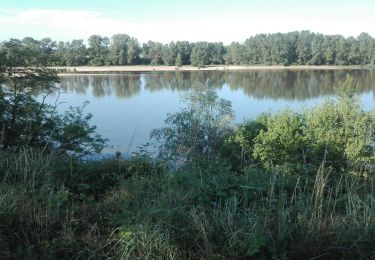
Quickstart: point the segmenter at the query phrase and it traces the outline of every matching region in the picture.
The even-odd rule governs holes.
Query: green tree
[[[190,61],[190,57],[192,49],[192,44],[187,41],[177,41],[176,44],[177,53],[180,53],[182,61],[182,65],[187,65],[191,63]]]
[[[88,52],[86,47],[83,42],[83,40],[72,40],[71,42],[67,42],[65,45],[64,54],[64,59],[67,66],[79,66],[86,65],[88,61]]]
[[[60,41],[59,41],[57,45],[57,47],[53,54],[53,65],[60,66],[66,66],[66,56],[65,58],[66,52],[66,47],[64,42]]]
[[[181,55],[182,54],[178,53],[176,59],[176,63],[174,64],[178,67],[181,67],[182,65],[182,60]]]
[[[314,37],[314,34],[309,31],[301,31],[300,35],[298,39],[297,46],[297,58],[298,64],[304,65],[308,63],[308,62],[311,58],[311,44]]]
[[[191,65],[195,66],[202,67],[209,64],[210,60],[209,46],[207,42],[199,42],[195,43],[191,53],[190,59],[191,61]]]
[[[372,61],[372,54],[375,54],[375,41],[369,34],[365,33],[361,33],[358,37],[357,39],[359,43],[359,52],[361,64],[370,64]]]
[[[335,58],[335,48],[334,43],[331,36],[325,36],[322,45],[323,51],[323,56],[324,64],[329,65],[330,65],[334,64]]]
[[[212,64],[224,64],[224,57],[226,53],[226,50],[223,44],[224,43],[218,42],[220,43],[209,43],[208,47],[209,49],[209,63]]]
[[[348,44],[344,37],[342,36],[336,36],[334,37],[335,47],[335,54],[336,52],[335,63],[337,65],[348,65],[348,52],[349,54]]]
[[[57,149],[65,153],[72,153],[78,155],[87,154],[101,150],[104,146],[105,140],[94,133],[95,128],[89,126],[88,122],[90,118],[83,115],[79,109],[74,111],[73,118],[68,116],[64,117],[56,113],[56,108],[45,103],[46,97],[53,92],[59,90],[59,86],[56,84],[59,80],[55,71],[45,67],[35,66],[35,61],[41,57],[29,56],[37,54],[34,52],[30,52],[30,46],[18,40],[11,40],[2,43],[0,46],[1,67],[0,68],[1,81],[0,98],[0,127],[1,131],[0,144],[1,149],[18,148],[23,146],[36,147],[53,150]],[[64,140],[58,139],[68,134],[69,137]],[[70,146],[65,145],[65,140],[70,142]],[[39,96],[40,102],[36,101],[35,96]],[[75,126],[72,131],[71,125]]]
[[[233,64],[237,65],[242,64],[243,59],[242,58],[243,52],[244,54],[244,49],[242,45],[241,45],[237,42],[232,42],[227,48],[226,54],[224,57],[225,64]]]
[[[204,157],[209,159],[213,157],[217,156],[225,140],[232,131],[234,115],[229,101],[219,98],[213,90],[201,85],[197,85],[185,94],[184,99],[187,105],[182,111],[169,115],[165,121],[166,126],[160,129],[154,129],[151,134],[152,138],[161,142],[160,151],[160,156],[166,158],[181,158]]]
[[[137,39],[131,37],[128,42],[127,45],[127,64],[138,64],[140,61],[140,56],[141,50]]]
[[[105,65],[108,60],[108,55],[109,51],[108,47],[109,43],[109,39],[106,37],[102,37],[98,35],[93,35],[88,39],[89,45],[88,51],[90,60],[89,63],[94,66],[100,66]]]
[[[359,43],[355,38],[351,37],[350,36],[347,40],[348,47],[349,51],[348,56],[348,64],[352,64],[354,65],[361,64],[361,56],[359,46],[360,48]]]
[[[147,48],[148,50],[147,54],[147,58],[150,62],[150,64],[155,65],[160,65],[164,64],[163,61],[162,57],[163,55],[163,44],[161,43],[149,41],[147,44]]]
[[[171,44],[167,44],[163,46],[162,55],[162,59],[164,64],[170,66],[170,65],[174,65],[176,63],[177,51],[176,44],[175,46],[174,42],[169,43]]]
[[[323,42],[324,44],[324,35],[318,33],[314,35],[311,45],[311,58],[308,62],[308,64],[313,65],[322,65],[324,61]]]
[[[110,60],[113,65],[126,65],[128,60],[127,58],[128,54],[128,43],[130,39],[129,35],[123,34],[116,34],[112,36],[111,41],[109,48],[109,52]]]

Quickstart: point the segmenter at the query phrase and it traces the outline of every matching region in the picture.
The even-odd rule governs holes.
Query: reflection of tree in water
[[[82,75],[61,78],[61,85],[63,89],[70,92],[85,93],[92,86],[93,96],[100,97],[114,94],[118,97],[129,97],[140,94],[142,80],[144,83],[144,89],[151,92],[163,90],[176,91],[183,91],[189,89],[195,84],[201,84],[211,88],[220,89],[226,84],[233,90],[242,90],[246,95],[257,98],[264,98],[296,100],[305,100],[310,98],[331,95],[335,94],[337,83],[345,79],[347,73],[351,74],[353,78],[357,83],[357,92],[360,93],[366,92],[371,90],[375,92],[375,71],[369,70],[353,70],[349,71],[341,70],[294,71],[290,70],[270,70],[266,71],[262,70],[256,71],[184,71],[162,72],[134,73],[106,75]]]
[[[130,97],[139,94],[141,89],[141,74],[132,74],[126,75],[122,74],[106,75],[84,75],[64,77],[61,78],[61,85],[64,91],[86,94],[91,85],[92,89],[92,94],[96,97],[101,97],[111,95],[114,93],[118,97]]]
[[[335,94],[338,82],[344,80],[348,71],[343,71],[266,71],[226,72],[232,74],[229,76],[224,76],[229,87],[234,90],[238,89],[243,90],[246,95],[258,98],[263,98],[303,100],[310,98],[331,95]],[[374,90],[375,75],[373,71],[365,71],[357,70],[349,72],[357,83],[357,92],[360,93],[367,91]]]
[[[190,88],[191,87],[190,80],[188,77],[188,74],[181,72],[159,72],[157,73],[148,73],[144,74],[144,78],[145,84],[144,88],[149,91],[154,92],[154,91],[167,90],[173,91],[178,90],[186,90]]]
[[[91,81],[92,88],[92,92],[95,97],[102,97],[107,95],[111,95],[112,91],[111,90],[112,86],[110,80],[110,78],[108,77],[96,76],[97,75],[93,76],[92,77],[90,81]]]
[[[141,85],[140,74],[131,74],[126,77],[118,75],[112,77],[111,80],[112,87],[114,88],[116,96],[124,98],[134,96],[139,94],[141,90]]]
[[[267,98],[278,99],[280,98],[292,100],[305,100],[310,98],[331,95],[335,94],[337,83],[344,80],[348,71],[323,71],[294,71],[286,70],[280,71],[267,71],[207,71],[150,73],[145,75],[145,89],[152,91],[167,89],[170,90],[184,90],[189,88],[196,83],[202,84],[216,89],[221,88],[226,84],[233,90],[242,90],[246,95],[257,98]],[[366,91],[373,90],[375,75],[374,71],[351,70],[350,73],[356,81],[358,85],[357,92],[361,93]]]
[[[77,75],[75,76],[71,76],[61,77],[60,80],[61,87],[64,91],[69,92],[71,92],[81,94],[86,94],[87,88],[89,87],[90,83],[90,77],[92,76],[81,75]]]
[[[168,72],[148,73],[144,75],[145,83],[145,89],[152,91],[162,90],[166,89],[174,91],[175,90],[186,90],[191,88],[195,84],[203,85],[209,87],[218,88],[222,87],[225,83],[225,79],[223,77],[223,73],[217,72],[197,71],[192,72],[184,71],[178,71],[174,72]]]

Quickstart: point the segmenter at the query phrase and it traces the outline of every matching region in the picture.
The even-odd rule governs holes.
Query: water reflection
[[[162,127],[167,114],[179,111],[182,105],[179,98],[180,94],[198,82],[210,88],[214,88],[220,97],[230,100],[236,115],[236,122],[257,117],[260,113],[269,112],[276,112],[289,107],[297,111],[305,108],[310,108],[322,102],[324,98],[335,94],[335,88],[340,80],[344,79],[349,72],[357,82],[357,90],[365,109],[370,110],[375,109],[375,71],[353,70],[351,71],[204,71],[182,72],[177,71],[167,72],[129,73],[105,75],[79,75],[65,76],[61,78],[61,85],[66,93],[58,97],[62,104],[58,109],[63,112],[69,105],[79,106],[86,100],[90,101],[86,112],[93,113],[92,124],[97,125],[97,131],[110,140],[108,144],[124,153],[136,151],[136,147],[148,142],[151,129]],[[49,101],[54,104],[56,97],[52,96]],[[106,152],[113,153],[109,148]]]
[[[141,90],[141,74],[125,74],[121,75],[82,75],[62,77],[60,81],[61,87],[65,92],[81,94],[88,94],[88,91],[91,90],[93,96],[98,97],[110,96],[115,95],[116,97],[123,98],[131,97],[139,94]]]
[[[273,71],[221,71],[167,72],[131,73],[104,75],[81,75],[65,76],[61,78],[61,85],[64,90],[71,93],[84,94],[91,94],[96,97],[112,96],[114,95],[119,98],[127,98],[139,95],[143,89],[152,92],[164,90],[175,91],[182,91],[188,89],[194,84],[199,83],[217,89],[221,89],[225,86],[232,90],[242,90],[245,95],[258,99],[274,99],[297,100],[302,101],[308,99],[331,95],[335,95],[335,90],[338,82],[344,79],[347,73],[351,75],[357,83],[357,92],[362,93],[370,91],[375,92],[375,71],[370,70],[330,71]]]

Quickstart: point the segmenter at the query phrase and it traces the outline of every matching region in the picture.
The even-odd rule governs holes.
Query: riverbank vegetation
[[[338,96],[311,110],[297,112],[287,109],[275,114],[265,114],[235,126],[233,121],[234,115],[230,102],[219,98],[211,87],[195,84],[185,92],[183,98],[185,106],[178,112],[167,115],[164,127],[153,131],[150,135],[159,148],[156,157],[143,147],[128,160],[124,160],[119,153],[110,158],[92,161],[83,156],[102,151],[106,140],[98,135],[82,108],[73,108],[64,115],[57,114],[54,107],[35,97],[34,89],[41,89],[47,94],[55,87],[56,73],[44,68],[34,68],[27,58],[15,60],[9,53],[19,53],[23,44],[9,46],[7,57],[12,57],[3,62],[0,107],[1,144],[0,157],[0,258],[5,259],[197,259],[309,259],[314,258],[337,259],[371,259],[375,257],[375,161],[374,142],[375,118],[373,112],[363,111],[360,103],[355,95],[355,82],[349,77],[340,84]]]
[[[56,42],[49,38],[38,40],[28,37],[21,40],[13,39],[9,40],[7,44],[22,44],[29,54],[38,54],[39,59],[32,58],[33,65],[64,66],[107,66],[143,64],[176,66],[191,65],[200,67],[208,65],[286,65],[367,65],[375,63],[375,39],[366,33],[362,33],[357,37],[350,37],[346,38],[340,35],[325,35],[308,31],[297,32],[266,34],[259,34],[251,37],[240,43],[234,42],[226,46],[220,42],[197,42],[179,41],[166,44],[151,41],[141,44],[135,38],[125,34],[115,34],[111,38],[93,35],[86,41],[79,39],[66,42]]]

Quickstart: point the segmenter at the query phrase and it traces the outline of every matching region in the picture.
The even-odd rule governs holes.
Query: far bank
[[[74,66],[54,67],[50,67],[59,71],[59,75],[80,74],[110,73],[131,72],[141,72],[164,71],[206,71],[245,70],[350,70],[369,69],[370,67],[358,65],[344,66],[321,65],[317,66],[300,65],[284,66],[268,66],[256,65],[252,66],[242,65],[215,65],[202,67],[188,66],[180,66],[182,67],[160,65],[156,66],[148,65],[132,65],[128,66]]]

